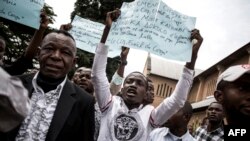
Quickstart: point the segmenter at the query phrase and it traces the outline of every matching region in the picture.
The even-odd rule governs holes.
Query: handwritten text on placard
[[[112,25],[110,33],[108,37],[107,45],[118,46],[125,46],[133,48],[140,49],[147,51],[166,58],[173,59],[181,61],[190,61],[191,56],[192,46],[190,39],[191,31],[194,27],[196,19],[182,14],[172,9],[165,4],[161,1],[155,0],[137,0],[131,3],[125,3],[122,5],[120,18],[115,22]]]
[[[0,0],[0,17],[2,17],[19,23],[38,29],[40,24],[40,12],[44,4],[44,0]]]
[[[72,23],[72,28],[69,32],[71,33],[74,38],[76,42],[76,46],[81,49],[87,51],[91,53],[95,53],[95,50],[98,43],[99,43],[103,32],[104,26],[103,24],[91,21],[80,17],[76,15]],[[109,48],[109,50],[108,57],[112,57],[119,56],[120,52],[121,52],[121,48]]]

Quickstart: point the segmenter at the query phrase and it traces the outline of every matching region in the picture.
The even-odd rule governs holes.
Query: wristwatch
[[[120,65],[125,66],[127,65],[127,60],[123,61],[120,61]]]

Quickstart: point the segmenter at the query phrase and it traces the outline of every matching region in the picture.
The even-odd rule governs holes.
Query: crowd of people
[[[34,35],[23,55],[10,66],[5,65],[2,60],[6,46],[4,38],[0,37],[0,110],[0,140],[3,141],[71,141],[169,141],[220,141],[224,140],[224,125],[240,125],[249,124],[250,120],[250,64],[244,64],[230,67],[221,74],[218,79],[214,96],[217,101],[210,104],[206,111],[206,123],[200,127],[193,133],[189,132],[188,124],[192,116],[192,105],[186,100],[193,83],[195,63],[198,57],[198,52],[202,44],[203,40],[198,29],[191,30],[191,40],[196,40],[197,42],[193,44],[191,61],[186,63],[176,86],[170,97],[165,98],[157,107],[152,106],[154,99],[154,88],[153,81],[140,72],[133,72],[124,77],[124,71],[127,64],[127,57],[129,52],[129,48],[123,46],[120,55],[121,61],[110,83],[106,76],[106,71],[108,47],[105,44],[112,24],[121,14],[119,9],[107,13],[105,26],[102,37],[99,44],[97,45],[93,64],[92,68],[80,67],[76,70],[71,80],[66,76],[76,64],[76,43],[73,37],[67,31],[71,29],[71,24],[62,25],[59,30],[55,30],[49,33],[44,37],[44,32],[49,23],[45,13],[41,13],[41,25]],[[32,60],[37,53],[40,68],[37,72],[29,74],[24,74],[27,69],[33,67]]]

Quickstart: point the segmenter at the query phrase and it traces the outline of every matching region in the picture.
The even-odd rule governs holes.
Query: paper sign
[[[194,29],[196,18],[187,16],[180,13],[172,9],[165,4],[161,1],[157,0],[137,0],[131,3],[123,3],[121,10],[121,15],[117,22],[113,22],[108,38],[107,45],[118,46],[124,46],[144,50],[165,58],[177,60],[182,61],[191,61],[192,45],[190,39],[191,34],[191,30]]]
[[[0,0],[0,17],[1,17],[20,23],[29,26],[33,28],[38,29],[40,25],[40,12],[43,7],[44,3],[44,0]]]
[[[95,50],[97,45],[100,41],[103,31],[105,26],[103,24],[91,21],[80,17],[76,15],[73,20],[71,24],[72,24],[72,29],[69,31],[74,38],[75,39],[77,48],[84,50],[91,53],[95,53]],[[116,48],[112,47],[114,48],[109,47],[109,50],[108,57],[114,58],[112,57],[118,56],[120,55],[121,49],[120,47]]]

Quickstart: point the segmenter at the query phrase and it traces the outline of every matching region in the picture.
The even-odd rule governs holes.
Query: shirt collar
[[[142,103],[138,108],[134,108],[129,111],[131,112],[135,112],[135,113],[141,110],[144,106]]]
[[[126,107],[126,111],[130,113],[136,113],[142,109],[143,107],[144,109],[144,105],[142,104],[140,104],[140,106],[136,108],[131,109],[129,110],[126,104],[125,103],[125,102],[121,96],[116,96],[119,97],[120,101],[120,105],[122,105],[122,107]]]
[[[223,128],[221,126],[216,129],[212,131],[208,132],[207,128],[209,127],[207,126],[205,126],[206,132],[209,133],[218,133],[223,132]]]
[[[164,136],[168,136],[167,135],[171,136],[171,138],[175,141],[179,139],[183,139],[182,140],[188,137],[189,135],[189,131],[187,130],[185,134],[180,137],[177,136],[172,133],[171,132],[169,129],[170,128],[165,128],[167,129]]]

